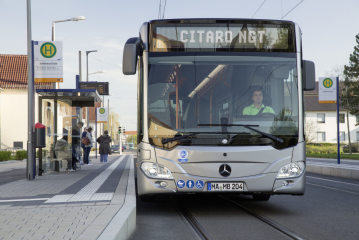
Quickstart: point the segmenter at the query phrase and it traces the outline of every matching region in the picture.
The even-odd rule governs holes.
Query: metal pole
[[[28,130],[27,153],[27,173],[26,177],[29,181],[34,179],[34,173],[33,168],[35,159],[34,158],[34,144],[33,140],[34,130],[34,90],[33,67],[33,44],[32,40],[31,19],[31,0],[27,0],[27,51],[28,57],[27,61],[28,67],[28,121]]]
[[[82,79],[82,64],[81,55],[81,51],[79,51],[79,80],[81,83]]]
[[[52,25],[52,41],[55,41],[55,23],[53,20]],[[53,82],[52,85],[52,89],[56,89],[56,82]]]
[[[103,96],[103,100],[102,107],[105,108],[104,95]],[[104,123],[102,123],[102,132],[105,130],[104,125]]]
[[[119,140],[119,150],[121,156],[122,154],[122,133],[120,133],[119,136],[120,137]]]
[[[97,108],[95,108],[95,140],[96,138],[95,147],[95,157],[97,160]]]
[[[339,77],[336,78],[337,88],[337,161],[339,165],[340,163],[340,130],[339,125],[340,127],[339,122]]]
[[[108,117],[107,130],[110,131],[110,125],[109,127],[110,121],[110,111],[109,102],[109,98],[108,100]]]
[[[86,76],[86,82],[88,82],[88,54],[90,53],[86,52],[86,67],[87,71]],[[89,107],[86,108],[87,116],[87,126],[89,126]]]

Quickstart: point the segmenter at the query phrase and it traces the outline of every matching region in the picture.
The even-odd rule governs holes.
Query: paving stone
[[[101,233],[113,216],[111,216],[114,209],[105,211],[110,206],[108,201],[77,202],[76,204],[65,203],[55,204],[46,204],[36,201],[26,201],[27,198],[50,198],[61,193],[64,193],[79,182],[82,187],[81,189],[107,169],[112,164],[103,165],[97,164],[94,160],[94,166],[84,167],[79,171],[74,174],[53,173],[44,175],[44,176],[33,181],[21,180],[0,185],[0,200],[5,198],[9,199],[14,198],[23,199],[20,202],[0,205],[0,239],[50,239],[74,239],[79,238],[84,231],[88,229]],[[101,196],[106,196],[107,192],[103,192],[103,190],[109,190],[108,186],[102,187],[103,184],[107,183],[111,180],[105,179],[97,189],[101,189],[102,193],[89,189],[97,195],[96,199],[100,199]],[[108,178],[119,177],[114,175],[119,173],[119,166],[124,167],[122,162],[109,174]],[[114,192],[118,184],[118,180],[114,184]],[[113,163],[118,158],[112,158]],[[98,226],[92,225],[97,222]],[[78,190],[72,194],[77,194]]]

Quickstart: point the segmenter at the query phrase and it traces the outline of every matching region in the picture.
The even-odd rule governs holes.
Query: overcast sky
[[[90,75],[89,81],[106,81],[110,83],[110,107],[120,115],[120,122],[128,130],[136,130],[136,94],[137,83],[136,76],[124,76],[121,70],[123,45],[129,37],[138,37],[138,31],[143,22],[158,18],[160,0],[133,0],[129,1],[113,0],[32,0],[32,39],[40,41],[50,41],[52,21],[68,19],[77,16],[85,16],[86,20],[81,22],[65,22],[56,24],[56,40],[63,41],[64,55],[64,82],[60,84],[60,88],[75,88],[75,75],[79,73],[78,60],[79,51],[83,52],[82,65],[82,72],[85,77],[86,67],[85,51],[95,50],[99,52],[89,54],[89,73],[104,70],[102,74]],[[303,59],[314,61],[316,65],[316,74],[317,78],[330,71],[334,66],[349,64],[349,56],[353,51],[355,44],[355,35],[359,33],[359,0],[353,0],[279,0],[221,0],[183,0],[179,1],[167,0],[164,16],[165,19],[176,18],[241,18],[280,19],[285,15],[284,19],[293,21],[299,24],[303,33]],[[0,0],[0,54],[27,54],[26,0]],[[297,3],[301,3],[287,15],[286,15]],[[104,98],[107,106],[108,96]],[[161,0],[163,9],[165,0]]]

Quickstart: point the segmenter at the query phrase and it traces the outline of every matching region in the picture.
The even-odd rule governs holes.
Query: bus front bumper
[[[252,176],[237,178],[208,178],[179,173],[172,173],[174,179],[157,179],[149,178],[138,168],[137,175],[137,187],[139,196],[154,194],[189,193],[217,193],[215,194],[224,193],[247,194],[257,194],[261,193],[272,194],[280,194],[303,195],[305,191],[305,179],[306,175],[305,170],[298,178],[282,179],[276,179],[277,173],[269,173]],[[208,183],[223,183],[221,182],[236,183],[243,183],[243,191],[231,191],[227,192],[223,191],[208,191]],[[177,185],[180,179],[182,183],[191,180],[195,183],[200,179],[204,184],[203,188],[198,188],[194,185],[191,189],[184,185],[181,189]],[[161,186],[161,182],[165,182],[167,186],[165,187]]]

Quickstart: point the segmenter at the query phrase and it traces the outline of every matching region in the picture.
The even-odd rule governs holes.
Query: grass
[[[323,154],[307,153],[306,156],[309,157],[322,158],[326,158],[337,159],[337,154]],[[342,159],[346,159],[359,160],[359,154],[340,154],[340,158]]]

